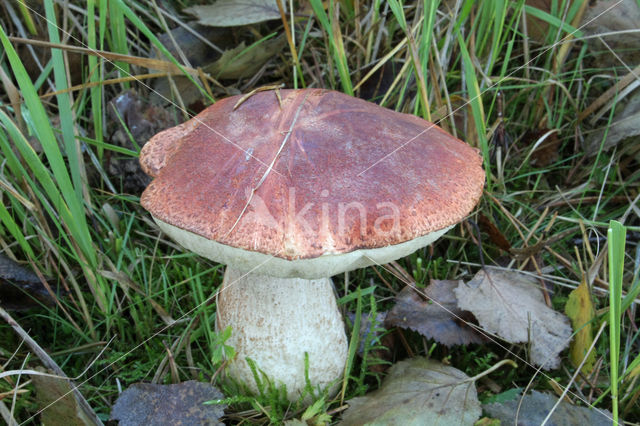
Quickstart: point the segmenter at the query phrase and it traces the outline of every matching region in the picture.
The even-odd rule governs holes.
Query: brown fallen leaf
[[[547,22],[537,18],[531,14],[526,14],[526,20],[527,34],[530,40],[537,42],[539,44],[543,44],[549,32],[549,26]],[[551,3],[547,0],[526,0],[525,3],[527,6],[535,8],[547,13],[550,13]]]
[[[494,223],[487,217],[483,214],[479,212],[478,221],[478,225],[482,231],[487,233],[491,242],[495,244],[499,248],[508,252],[510,251],[512,247],[511,245],[504,235]]]
[[[210,384],[194,381],[187,381],[178,384],[164,385],[141,383],[133,384],[120,395],[112,408],[111,415],[111,420],[119,420],[119,426],[148,425],[180,425],[185,426],[208,425],[223,425],[218,419],[223,416],[227,404],[205,404],[205,402],[224,398],[223,394],[216,388]]]
[[[470,311],[478,320],[482,328],[488,332],[493,333],[512,343],[530,342],[530,359],[532,363],[545,369],[557,368],[560,364],[559,354],[569,343],[572,332],[568,318],[545,305],[543,293],[539,288],[535,279],[516,271],[505,271],[492,268],[486,268],[479,271],[470,282],[460,284],[455,290],[459,308]]]
[[[557,402],[557,396],[551,394],[534,391],[532,393],[505,402],[486,404],[482,406],[483,410],[491,416],[498,419],[505,425],[512,425],[517,423],[518,426],[537,426],[541,424]],[[612,424],[612,414],[606,410],[592,409],[572,405],[566,402],[561,402],[545,425],[550,426],[607,426]]]
[[[380,389],[362,397],[358,397],[348,401],[349,406],[340,424],[344,426],[369,424],[376,425],[472,425],[482,415],[474,383],[463,372],[435,361],[422,358],[414,358],[399,362],[392,366]]]
[[[476,321],[472,314],[458,308],[458,303],[454,290],[460,283],[456,280],[431,280],[430,285],[424,289],[424,293],[431,300],[424,300],[413,288],[406,286],[396,297],[396,303],[387,316],[385,322],[386,326],[394,326],[412,330],[447,346],[462,345],[473,343],[482,343],[487,341],[481,334],[465,323],[465,321]]]

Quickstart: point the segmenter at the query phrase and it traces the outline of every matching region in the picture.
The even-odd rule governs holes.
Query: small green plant
[[[226,344],[226,341],[231,337],[232,331],[231,325],[218,333],[214,333],[214,337],[211,344],[212,350],[211,361],[214,366],[220,366],[226,360],[231,360],[235,358],[236,354],[235,349],[231,346]]]

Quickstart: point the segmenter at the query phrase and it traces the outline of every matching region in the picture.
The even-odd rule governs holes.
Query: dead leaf
[[[217,27],[228,27],[245,25],[258,23],[281,18],[276,0],[218,0],[212,5],[206,5],[194,6],[184,9],[184,11],[195,16],[200,24]],[[284,8],[287,2],[283,2]]]
[[[621,108],[615,114],[611,123],[589,134],[585,139],[585,149],[588,156],[597,155],[601,149],[605,151],[613,147],[626,140],[631,144],[635,142],[635,138],[640,135],[640,90],[636,89],[640,86],[640,82],[636,81],[629,86],[631,88],[636,88],[635,91],[627,95],[626,104],[621,107],[618,103],[617,108]],[[616,102],[621,99],[617,97]]]
[[[0,254],[0,305],[9,310],[24,310],[40,306],[38,301],[52,307],[56,302],[35,273],[2,254]]]
[[[83,410],[77,402],[68,379],[57,378],[48,376],[34,375],[30,375],[31,379],[34,384],[36,391],[36,404],[42,411],[40,415],[40,424],[56,426],[81,426],[95,424],[84,414]]]
[[[218,419],[224,415],[225,404],[203,404],[208,401],[221,399],[225,396],[215,387],[209,384],[195,381],[188,381],[177,384],[165,385],[138,383],[131,386],[120,395],[112,409],[111,420],[119,420],[119,426],[179,424],[183,426],[210,425],[223,425]]]
[[[483,329],[499,336],[512,343],[530,342],[530,361],[545,369],[557,368],[560,364],[559,354],[568,344],[572,333],[568,318],[545,305],[543,293],[538,287],[536,279],[515,271],[504,271],[491,268],[486,268],[477,273],[473,280],[466,284],[462,283],[455,290],[459,308],[470,311],[478,320]]]
[[[412,330],[447,346],[475,343],[482,343],[487,340],[471,327],[466,325],[464,321],[476,321],[471,314],[458,308],[458,303],[454,290],[460,282],[456,280],[431,280],[430,285],[424,289],[424,293],[430,300],[423,299],[415,290],[407,286],[396,296],[396,303],[387,316],[385,323],[389,326],[394,326]]]
[[[435,361],[422,358],[414,358],[409,360],[402,361],[392,366],[380,389],[362,397],[358,397],[348,401],[350,407],[345,413],[341,425],[422,425],[472,425],[482,415],[477,396],[475,385],[463,372]]]
[[[499,248],[508,252],[511,250],[512,246],[500,230],[488,217],[481,213],[479,213],[478,222],[480,229],[484,232],[488,234],[490,241],[496,245]]]
[[[595,312],[588,286],[584,278],[580,285],[570,293],[565,308],[565,312],[571,321],[573,329],[576,333],[571,343],[569,357],[574,367],[578,367],[582,362],[586,354],[593,342],[593,332],[592,321],[595,317]],[[596,361],[595,350],[591,350],[581,370],[585,374],[589,374],[593,369]]]
[[[120,146],[130,149],[135,149],[134,143],[142,145],[153,136],[162,130],[175,125],[175,119],[169,112],[162,108],[148,104],[133,89],[122,93],[112,100],[107,107],[108,124],[114,134],[113,138],[115,143]],[[127,126],[125,131],[123,126]]]
[[[517,423],[518,426],[540,426],[557,401],[557,396],[551,394],[535,391],[524,396],[520,407],[520,397],[507,402],[484,404],[482,408],[489,415],[502,421],[506,425],[512,425]],[[545,425],[550,426],[603,426],[612,424],[612,416],[608,411],[575,406],[562,401],[555,410],[550,419]],[[516,412],[519,413],[516,421]]]
[[[590,2],[583,19],[583,24],[580,28],[588,35],[608,34],[602,37],[589,38],[586,40],[592,54],[596,58],[598,68],[628,66],[632,68],[640,63],[640,51],[638,47],[640,43],[640,33],[636,30],[640,29],[640,6],[636,0],[623,0],[614,2],[601,0]]]

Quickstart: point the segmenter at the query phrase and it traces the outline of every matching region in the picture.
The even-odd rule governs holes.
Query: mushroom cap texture
[[[196,239],[289,261],[347,254],[358,250],[383,248],[409,242],[435,233],[439,234],[464,218],[473,208],[481,196],[485,177],[478,151],[429,122],[414,116],[396,112],[338,92],[319,89],[280,90],[281,103],[274,91],[255,93],[234,109],[240,96],[220,100],[187,122],[157,134],[142,149],[140,160],[143,170],[155,178],[142,195],[141,204],[161,223],[193,235]]]

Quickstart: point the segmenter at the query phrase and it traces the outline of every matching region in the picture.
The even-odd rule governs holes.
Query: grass
[[[486,192],[474,215],[434,245],[397,262],[422,287],[432,279],[469,279],[482,264],[498,264],[534,271],[554,285],[553,307],[562,311],[568,293],[588,275],[599,321],[609,321],[609,328],[595,345],[599,368],[592,376],[571,380],[576,370],[569,365],[546,376],[527,366],[491,377],[498,389],[478,383],[480,396],[485,400],[520,386],[552,391],[551,376],[562,387],[570,387],[569,397],[576,403],[612,410],[615,419],[638,420],[640,391],[636,297],[640,295],[637,196],[640,185],[637,143],[605,150],[606,133],[596,151],[585,155],[581,142],[597,127],[611,123],[626,95],[620,91],[594,125],[580,115],[629,72],[623,63],[604,67],[582,39],[580,2],[553,1],[544,12],[522,1],[454,2],[311,1],[303,13],[283,13],[283,20],[257,24],[220,48],[232,50],[241,42],[258,50],[266,37],[286,36],[289,45],[265,64],[255,76],[221,81],[195,72],[170,53],[157,37],[176,22],[159,16],[154,2],[44,2],[40,8],[20,1],[0,5],[0,184],[0,251],[47,277],[57,295],[54,304],[11,314],[72,378],[91,367],[79,380],[81,392],[104,421],[119,390],[141,380],[163,383],[192,379],[215,382],[229,399],[228,420],[235,423],[276,423],[296,417],[320,422],[337,422],[347,400],[377,388],[384,375],[384,365],[411,355],[444,359],[473,377],[499,361],[524,356],[524,346],[507,350],[497,343],[449,349],[408,331],[393,331],[393,348],[372,335],[360,336],[361,317],[348,324],[350,343],[347,374],[337,398],[319,394],[312,406],[285,403],[275,388],[256,398],[240,396],[238,386],[220,381],[227,334],[215,332],[215,306],[211,298],[221,283],[221,266],[187,253],[161,235],[139,203],[139,195],[122,192],[121,176],[108,175],[112,158],[136,158],[139,141],[121,147],[111,137],[120,124],[107,118],[110,103],[124,90],[135,89],[146,102],[153,90],[149,79],[117,79],[155,72],[149,59],[156,53],[170,74],[183,73],[203,103],[266,85],[283,84],[287,87],[325,87],[374,98],[387,107],[429,119],[481,150],[487,175]],[[388,267],[370,267],[335,278],[342,310],[372,315],[390,309],[393,296],[407,283]],[[0,378],[0,401],[18,423],[38,420],[33,385],[10,377]],[[0,371],[30,368],[39,365],[10,326],[0,322]],[[25,44],[12,41],[9,36],[32,38],[35,34],[59,48],[37,47],[40,70]],[[167,101],[177,125],[183,118],[181,90],[175,90]],[[514,250],[502,250],[479,215],[496,226]],[[70,52],[68,45],[127,55],[112,61],[103,55]],[[177,12],[196,2],[175,1]],[[609,250],[609,264],[601,258]],[[357,353],[362,339],[365,352]]]

